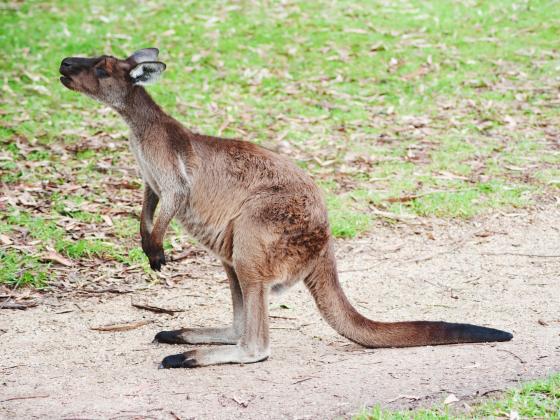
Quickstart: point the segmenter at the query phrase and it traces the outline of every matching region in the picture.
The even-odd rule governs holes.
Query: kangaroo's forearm
[[[147,183],[144,190],[144,196],[141,214],[140,229],[140,233],[143,241],[151,234],[153,223],[153,217],[159,201],[159,198]]]
[[[178,197],[177,194],[171,194],[167,195],[162,195],[159,214],[150,233],[143,237],[143,248],[150,261],[150,265],[154,270],[158,270],[166,263],[163,248],[163,240],[168,227],[170,223],[177,213],[182,202],[181,197]]]

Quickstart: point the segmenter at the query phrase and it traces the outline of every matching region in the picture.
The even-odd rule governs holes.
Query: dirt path
[[[398,349],[366,350],[339,337],[320,318],[307,291],[300,286],[271,302],[272,326],[272,356],[264,363],[241,366],[228,365],[190,370],[157,370],[157,365],[163,357],[189,347],[150,344],[156,331],[184,326],[221,325],[230,321],[229,295],[223,274],[210,257],[198,257],[208,268],[178,282],[175,287],[155,286],[135,294],[93,296],[89,298],[46,297],[43,305],[24,311],[0,311],[0,418],[319,418],[327,418],[354,413],[364,406],[379,403],[386,407],[408,407],[439,402],[452,392],[462,401],[493,391],[514,387],[518,381],[538,378],[560,369],[560,251],[559,208],[549,208],[531,213],[502,215],[462,224],[433,221],[394,228],[378,227],[369,237],[337,244],[342,283],[350,298],[363,313],[377,320],[438,319],[479,323],[513,331],[515,338],[508,343]],[[89,327],[150,319],[151,324],[125,332],[98,332]],[[130,306],[131,300],[186,310],[173,316],[148,312]],[[180,268],[199,267],[191,261],[183,261]]]

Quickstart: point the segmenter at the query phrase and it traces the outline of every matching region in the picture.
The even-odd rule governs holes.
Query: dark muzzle
[[[63,59],[60,66],[60,73],[65,76],[70,76],[75,75],[82,71],[82,70],[90,68],[96,64],[100,59],[99,57],[93,58],[69,57]]]

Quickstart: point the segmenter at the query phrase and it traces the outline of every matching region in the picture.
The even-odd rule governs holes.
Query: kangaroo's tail
[[[364,317],[350,304],[339,283],[333,251],[331,246],[321,259],[312,273],[305,279],[305,283],[313,296],[321,314],[331,327],[348,339],[369,348],[390,347],[401,347],[499,341],[508,341],[512,339],[513,335],[505,331],[468,324],[424,321],[396,322],[388,323],[376,322]]]

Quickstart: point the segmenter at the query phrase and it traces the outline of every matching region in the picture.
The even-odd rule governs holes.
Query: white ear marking
[[[129,74],[132,79],[134,85],[145,85],[155,83],[161,76],[166,67],[165,63],[159,62],[144,62],[139,64],[130,71]]]
[[[137,66],[130,71],[130,76],[134,79],[142,75],[143,71],[142,66]]]

